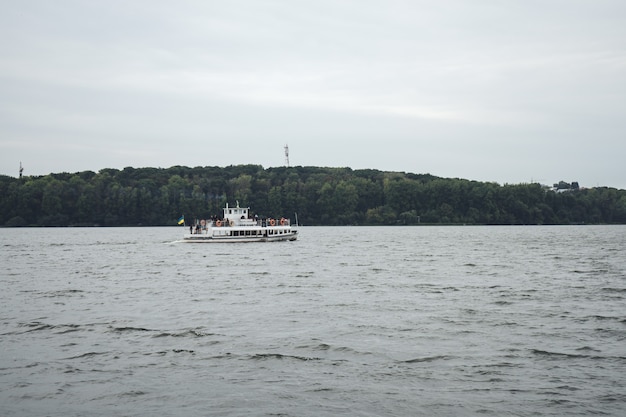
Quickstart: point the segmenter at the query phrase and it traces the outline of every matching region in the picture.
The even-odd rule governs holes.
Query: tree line
[[[98,172],[59,173],[19,178],[0,176],[0,226],[145,226],[174,225],[182,214],[187,221],[221,215],[224,204],[249,206],[255,215],[270,217],[298,217],[299,222],[306,225],[406,225],[429,224],[605,224],[626,223],[626,191],[607,187],[583,188],[561,181],[552,188],[535,183],[504,184],[438,177],[427,174],[321,167],[278,167],[265,169],[259,165],[238,165],[225,167],[192,167],[103,169]]]

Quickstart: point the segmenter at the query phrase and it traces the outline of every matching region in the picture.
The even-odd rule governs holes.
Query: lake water
[[[523,416],[626,415],[626,226],[469,227],[301,227],[298,242],[231,244],[192,244],[176,242],[184,228],[88,228],[0,229],[0,416],[23,416]]]

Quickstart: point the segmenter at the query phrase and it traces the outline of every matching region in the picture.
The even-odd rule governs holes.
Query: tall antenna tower
[[[19,176],[19,178],[22,178],[23,174],[23,167],[21,162],[20,160]]]
[[[289,149],[287,144],[284,146],[285,160],[286,167],[289,167]]]

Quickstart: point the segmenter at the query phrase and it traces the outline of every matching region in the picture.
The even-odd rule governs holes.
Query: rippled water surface
[[[564,227],[302,227],[297,242],[230,244],[190,244],[177,242],[182,228],[0,229],[0,416],[211,416],[439,416],[626,415],[626,226],[570,226]]]

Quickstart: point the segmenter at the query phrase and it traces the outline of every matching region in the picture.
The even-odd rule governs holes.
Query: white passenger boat
[[[297,239],[297,230],[293,228],[289,218],[264,218],[250,217],[250,208],[241,208],[238,202],[236,207],[230,207],[226,204],[222,219],[210,219],[198,220],[189,227],[189,232],[183,236],[183,242],[255,242],[278,241],[293,241]]]

